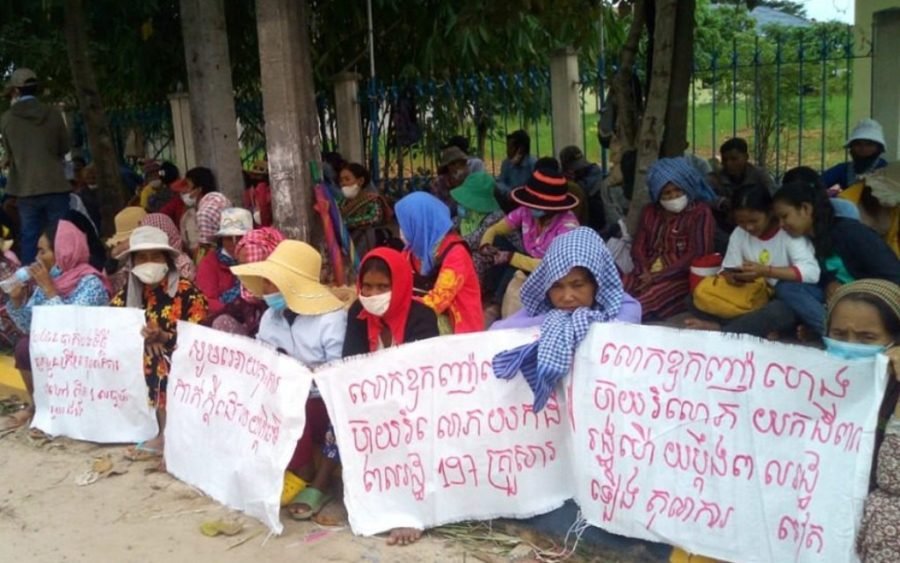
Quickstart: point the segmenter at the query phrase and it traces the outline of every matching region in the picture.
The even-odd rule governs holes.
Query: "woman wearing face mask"
[[[378,242],[376,234],[376,228],[384,225],[390,213],[389,209],[382,198],[370,187],[371,177],[367,169],[358,163],[350,163],[340,170],[339,178],[341,186],[342,198],[339,203],[341,215],[359,254],[364,254],[370,249],[375,247]]]
[[[285,240],[263,261],[233,267],[232,271],[253,295],[264,299],[268,307],[261,320],[256,337],[311,368],[342,357],[343,346],[347,323],[347,312],[342,301],[336,297],[319,281],[321,274],[321,256],[309,245],[299,241]],[[337,452],[334,444],[325,443],[330,423],[325,404],[314,385],[306,404],[306,425],[287,469],[303,481],[304,487],[289,504],[288,511],[293,519],[308,520],[317,514],[332,498],[329,489],[331,475],[337,464]],[[318,468],[314,464],[315,447],[323,448],[324,457]]]
[[[218,192],[216,180],[211,170],[204,167],[197,167],[187,171],[184,178],[174,183],[170,189],[180,194],[180,198],[185,208],[180,221],[180,229],[185,248],[195,259],[197,263],[202,259],[204,248],[213,247],[221,210],[230,207],[230,203],[224,195]]]
[[[217,330],[245,336],[253,336],[249,331],[256,325],[255,309],[241,298],[241,284],[230,268],[237,265],[236,249],[237,241],[252,230],[252,216],[250,211],[242,208],[228,208],[223,211],[217,236],[218,242],[216,251],[208,253],[199,264],[196,282],[197,287],[203,292],[208,304],[208,316],[205,323]]]
[[[652,202],[644,208],[632,249],[633,271],[624,278],[626,290],[641,301],[644,319],[664,319],[682,311],[690,289],[689,280],[690,264],[697,257],[712,253],[714,244],[715,222],[711,209],[705,202],[715,201],[716,195],[697,170],[683,158],[659,159],[649,168],[647,182]]]
[[[33,307],[40,306],[73,305],[84,306],[105,306],[109,300],[109,285],[106,276],[89,264],[90,256],[87,238],[76,226],[63,219],[56,227],[47,230],[38,240],[37,261],[27,269],[36,288],[26,302],[26,286],[21,285],[12,290],[7,308],[10,317],[22,333],[30,333]],[[25,384],[30,397],[34,394],[29,347],[29,339],[26,335],[18,340],[15,351],[15,362]],[[33,407],[15,414],[5,422],[4,429],[14,428],[25,424],[33,414]]]
[[[145,341],[144,370],[150,404],[156,408],[159,425],[159,434],[153,439],[138,444],[126,450],[126,457],[133,460],[149,459],[162,456],[166,415],[166,393],[171,357],[177,342],[177,321],[200,323],[206,318],[207,304],[203,295],[190,281],[180,277],[174,261],[179,252],[169,245],[168,237],[161,229],[144,226],[134,230],[129,240],[129,247],[125,256],[130,273],[126,286],[110,302],[110,306],[139,308],[144,310],[147,323],[141,334]]]
[[[874,487],[866,501],[862,523],[857,540],[857,551],[862,561],[879,562],[900,561],[900,539],[895,530],[900,524],[900,412],[900,384],[897,380],[900,375],[900,302],[900,286],[889,281],[867,279],[846,284],[836,291],[829,303],[826,344],[829,353],[844,359],[870,358],[884,352],[890,360],[887,388],[880,411],[870,489]]]
[[[459,235],[452,231],[452,223],[448,208],[437,198],[425,192],[414,192],[401,199],[396,205],[395,209],[400,229],[400,237],[404,241],[413,261],[413,268],[418,277],[414,281],[416,290],[423,294],[422,302],[433,309],[438,316],[439,327],[442,334],[476,332],[484,329],[484,319],[481,300],[481,289],[472,259],[466,244]]]

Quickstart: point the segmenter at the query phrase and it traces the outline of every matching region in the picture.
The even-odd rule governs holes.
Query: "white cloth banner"
[[[594,325],[577,353],[572,386],[575,433],[576,499],[589,523],[616,533],[680,546],[688,551],[731,561],[855,561],[854,542],[868,485],[877,417],[886,383],[886,359],[848,362],[833,358],[817,350],[713,333],[631,325]]]
[[[178,342],[167,387],[167,422],[165,432],[165,458],[168,472],[180,479],[199,488],[221,503],[258,519],[279,535],[283,528],[279,518],[280,502],[284,473],[305,426],[305,406],[312,380],[310,371],[299,362],[249,338],[233,335],[181,321],[178,325]]]
[[[134,309],[63,306],[40,306],[33,309],[30,339],[30,350],[34,388],[35,414],[32,425],[48,434],[101,443],[118,443],[142,441],[153,437],[158,433],[155,411],[149,404],[148,393],[143,372],[143,340],[140,333],[145,323],[144,311]]]
[[[532,413],[533,394],[521,376],[507,382],[495,378],[490,364],[495,353],[534,341],[538,330],[532,329],[448,336],[413,343],[321,367],[314,376],[328,408],[341,454],[346,505],[353,532],[368,536],[398,527],[426,528],[461,520],[503,517],[527,517],[550,511],[572,496],[569,444],[571,429],[563,399],[555,396],[541,413]]]

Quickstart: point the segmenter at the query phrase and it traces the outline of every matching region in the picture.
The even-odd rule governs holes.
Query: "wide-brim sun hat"
[[[219,229],[216,234],[216,237],[241,237],[250,232],[253,228],[253,219],[250,211],[243,208],[227,208],[222,211],[219,225]]]
[[[318,315],[328,313],[342,308],[346,305],[327,287],[319,281],[321,269],[321,255],[311,246],[301,241],[285,240],[278,245],[275,250],[265,261],[235,266],[230,269],[253,295],[261,298],[264,294],[264,280],[268,280],[275,285],[283,296],[289,309],[295,313],[305,315]]]
[[[135,206],[125,208],[117,214],[114,219],[115,227],[115,234],[106,241],[107,247],[113,247],[124,241],[129,240],[134,230],[138,228],[141,222],[147,214],[143,208]]]
[[[450,191],[450,196],[464,208],[479,213],[490,213],[501,209],[494,195],[495,181],[490,174],[483,172],[477,172],[468,175],[463,183],[458,187]]]
[[[535,170],[526,185],[514,189],[510,194],[511,199],[523,206],[530,208],[549,211],[563,211],[573,209],[580,203],[578,197],[568,192],[567,179],[559,173],[544,169],[545,170]]]
[[[442,150],[439,167],[444,168],[455,162],[464,161],[468,161],[468,155],[459,148],[455,146],[450,146]]]
[[[854,141],[862,140],[871,141],[880,144],[884,151],[886,144],[882,125],[874,119],[867,118],[862,120],[855,126],[845,144],[844,149],[849,148]]]
[[[121,254],[115,257],[117,259],[143,251],[162,251],[174,257],[178,255],[178,251],[170,246],[168,236],[165,232],[158,228],[150,226],[141,226],[134,229],[129,238],[129,248]]]

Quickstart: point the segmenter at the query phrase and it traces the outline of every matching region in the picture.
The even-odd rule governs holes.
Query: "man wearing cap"
[[[21,252],[22,262],[28,264],[35,260],[38,238],[44,228],[59,221],[69,209],[71,187],[65,176],[64,158],[69,149],[69,135],[61,113],[56,109],[37,100],[38,82],[35,72],[26,68],[18,68],[12,75],[6,86],[5,93],[11,100],[11,107],[0,118],[0,135],[5,155],[4,165],[9,167],[9,178],[6,193],[17,198],[17,206],[21,221]]]
[[[457,209],[456,201],[450,197],[450,191],[461,185],[469,174],[468,161],[468,155],[456,146],[450,145],[442,150],[438,176],[431,185],[430,190],[431,194],[438,198],[450,208],[452,218],[456,215]]]
[[[622,189],[618,187],[609,187],[604,184],[604,174],[602,168],[596,164],[588,161],[579,147],[571,145],[560,150],[559,158],[562,171],[567,178],[576,182],[582,189],[587,199],[588,209],[588,222],[584,223],[601,233],[609,227],[615,226],[620,219],[627,213],[628,202]]]
[[[866,118],[860,121],[853,130],[844,148],[849,150],[851,161],[839,164],[824,172],[822,178],[823,183],[827,189],[838,184],[842,190],[860,181],[860,177],[888,165],[881,155],[887,150],[882,127],[876,120]]]

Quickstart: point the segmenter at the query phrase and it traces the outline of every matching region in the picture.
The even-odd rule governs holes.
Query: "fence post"
[[[883,126],[887,145],[885,158],[889,161],[893,161],[900,157],[900,91],[897,87],[896,73],[897,55],[900,50],[900,7],[876,12],[873,17],[874,28],[873,37],[872,82],[872,117]]]
[[[334,77],[335,108],[339,151],[345,159],[351,162],[364,163],[364,151],[361,124],[362,124],[358,94],[358,83],[360,79],[360,74],[349,72],[343,72]]]
[[[171,111],[173,134],[174,156],[175,162],[182,174],[196,165],[196,159],[193,136],[189,95],[185,92],[178,92],[168,95]]]
[[[553,151],[554,156],[558,155],[560,150],[569,145],[579,145],[583,140],[583,123],[580,111],[580,79],[577,52],[570,47],[556,52],[552,55],[550,65]]]

